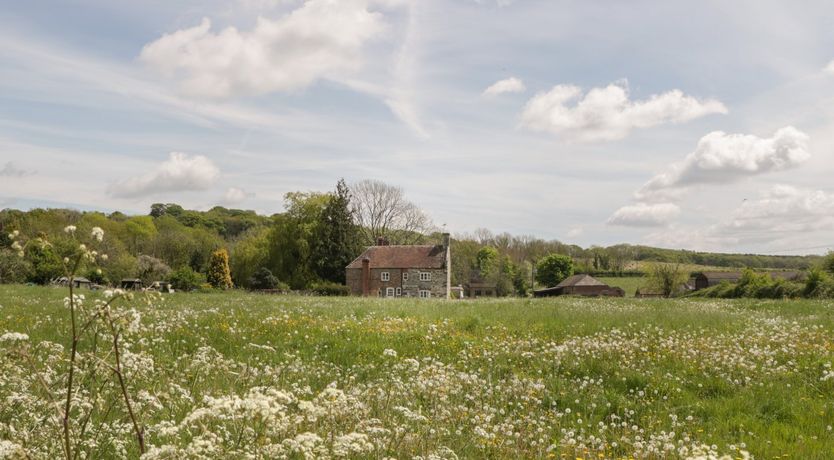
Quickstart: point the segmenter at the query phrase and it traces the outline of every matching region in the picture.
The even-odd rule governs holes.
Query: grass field
[[[644,286],[646,283],[646,277],[600,277],[599,280],[613,287],[619,287],[625,290],[625,297],[634,297],[637,289]]]
[[[559,298],[530,300],[437,301],[286,297],[233,292],[213,294],[173,294],[154,307],[135,302],[142,321],[126,332],[125,370],[149,447],[147,458],[570,458],[744,458],[747,451],[756,458],[823,459],[834,453],[834,305],[830,302],[723,301]],[[0,456],[24,446],[30,458],[59,458],[62,454],[60,425],[37,377],[60,396],[67,353],[68,310],[63,307],[64,290],[0,285],[0,336],[12,331],[28,334],[28,339],[0,338]],[[118,404],[106,412],[107,403],[80,391],[75,397],[80,412],[92,410],[95,438],[78,446],[90,458],[136,457],[138,453],[125,412]],[[32,364],[20,359],[13,349],[28,346],[32,351]],[[87,293],[86,306],[100,294]]]

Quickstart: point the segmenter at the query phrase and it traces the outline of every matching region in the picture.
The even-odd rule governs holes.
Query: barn
[[[742,275],[740,272],[703,272],[695,275],[695,289],[698,290],[717,285],[723,282],[736,283],[741,279]]]
[[[578,274],[570,277],[561,282],[557,286],[534,291],[534,297],[544,297],[566,295],[595,296],[625,297],[625,293],[623,289],[616,287],[612,287],[586,274]]]

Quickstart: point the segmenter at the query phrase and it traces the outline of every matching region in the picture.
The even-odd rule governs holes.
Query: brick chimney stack
[[[377,237],[376,245],[379,246],[387,246],[390,244],[389,243],[386,237],[380,236],[381,237]]]
[[[445,251],[446,278],[446,299],[451,299],[451,253],[450,242],[451,242],[449,233],[443,233],[442,240]]]
[[[367,298],[370,294],[370,259],[366,256],[362,261],[362,272],[361,276],[362,290],[362,295]]]

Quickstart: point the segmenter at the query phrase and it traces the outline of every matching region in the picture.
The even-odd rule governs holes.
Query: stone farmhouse
[[[382,239],[378,240],[377,245],[369,247],[346,267],[346,283],[353,295],[386,297],[450,298],[450,269],[451,264],[450,235],[444,233],[442,245],[389,245]]]

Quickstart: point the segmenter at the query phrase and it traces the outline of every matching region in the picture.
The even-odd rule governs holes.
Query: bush
[[[108,285],[108,280],[103,274],[101,269],[91,269],[86,273],[86,278],[90,280],[92,283],[100,285]]]
[[[31,269],[31,264],[20,256],[15,252],[7,250],[0,250],[0,283],[19,283],[25,281],[28,276]]]
[[[573,261],[569,256],[558,254],[549,254],[542,259],[537,263],[535,280],[546,287],[551,287],[555,286],[573,274]]]
[[[175,290],[186,291],[192,291],[198,289],[202,284],[206,283],[205,277],[200,273],[195,271],[189,266],[183,266],[169,275],[168,280]]]
[[[348,286],[336,283],[323,281],[324,282],[315,283],[310,286],[309,290],[316,295],[325,296],[346,296],[350,295],[350,290]]]
[[[224,289],[229,289],[233,287],[229,266],[229,259],[227,251],[224,249],[220,249],[212,253],[209,263],[207,278],[208,283],[215,288]]]
[[[170,267],[166,263],[159,259],[146,255],[140,255],[137,260],[138,272],[138,277],[142,280],[145,285],[149,285],[155,281],[163,280],[167,278],[171,271]]]
[[[267,267],[262,267],[255,271],[255,272],[249,280],[249,284],[252,289],[276,289],[281,284],[278,278],[272,274],[272,273]]]

